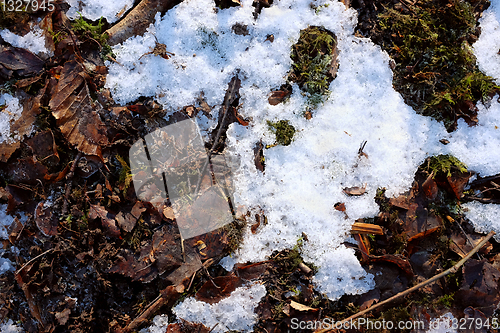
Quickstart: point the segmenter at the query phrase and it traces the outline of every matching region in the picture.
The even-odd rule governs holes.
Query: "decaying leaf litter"
[[[360,58],[380,57],[378,50],[339,26],[318,25],[331,15],[342,21],[343,3],[291,3],[290,8],[281,3],[220,3],[219,15],[230,12],[243,23],[201,30],[201,53],[191,58],[204,57],[202,50],[211,48],[222,56],[221,94],[203,88],[177,99],[178,106],[168,107],[171,96],[146,91],[143,97],[124,97],[120,87],[106,85],[127,63],[115,48],[112,55],[100,36],[108,26],[102,19],[92,26],[82,19],[71,22],[64,16],[65,4],[52,13],[29,13],[27,21],[40,17],[47,23],[45,35],[54,43],[54,55],[48,59],[6,44],[0,56],[5,91],[16,94],[23,106],[21,115],[10,128],[14,142],[2,147],[2,198],[6,209],[5,221],[12,221],[4,244],[10,251],[4,255],[16,266],[2,275],[2,318],[18,321],[25,331],[131,331],[147,325],[155,314],[168,313],[168,320],[154,320],[174,331],[231,330],[231,318],[218,311],[217,305],[237,294],[262,298],[243,331],[288,331],[292,318],[315,320],[328,317],[341,320],[427,279],[464,257],[482,237],[473,230],[460,208],[460,201],[496,202],[497,178],[485,165],[469,163],[470,173],[460,159],[444,153],[459,151],[454,141],[465,131],[459,126],[456,137],[439,132],[435,139],[450,142],[450,150],[431,149],[416,157],[417,172],[396,187],[411,189],[407,192],[389,188],[384,192],[384,181],[362,175],[377,163],[378,150],[362,133],[359,122],[354,127],[332,121],[333,100],[346,98],[339,89],[347,72],[352,60],[341,57],[348,43],[361,43],[367,53]],[[241,150],[242,166],[252,167],[251,173],[264,200],[248,200],[254,192],[243,193],[243,211],[231,226],[187,241],[182,254],[180,237],[168,203],[160,206],[136,200],[127,159],[129,145],[155,129],[192,116],[213,121],[205,130],[209,148]],[[319,182],[336,190],[326,212],[330,223],[345,221],[336,245],[345,248],[338,253],[353,255],[347,247],[356,249],[357,257],[373,277],[347,270],[335,275],[332,264],[313,256],[314,248],[332,246],[319,242],[313,228],[289,232],[280,245],[263,252],[258,249],[259,239],[279,227],[278,220],[297,223],[288,216],[269,208],[281,202],[269,200],[264,185],[287,170],[276,166],[281,157],[293,160],[291,168],[305,170],[301,160],[314,160],[316,148],[292,156],[298,145],[314,145],[306,137],[321,130],[333,136],[327,142],[340,139],[328,126],[353,142],[345,171],[339,162],[310,163],[310,171],[325,169],[341,180],[339,186]],[[494,316],[498,295],[497,243],[491,240],[460,270],[373,314],[370,318],[428,320],[450,310],[455,317],[484,318]],[[311,13],[298,26],[293,43],[277,46],[289,53],[278,79],[251,80],[252,68],[233,61],[231,52],[221,53],[220,47],[230,48],[218,37],[231,31],[248,52],[258,54],[265,42],[268,48],[283,44],[283,31],[254,31],[259,23],[274,20],[269,14],[290,18],[300,9]],[[154,44],[137,50],[150,67],[167,60],[187,70],[191,64],[176,61],[187,53],[166,41],[157,20],[156,35],[146,32],[144,36]],[[197,321],[196,308],[213,302],[212,316],[221,324],[205,327],[183,320]],[[339,285],[352,274],[368,281],[369,289],[361,283],[350,289],[332,291],[327,277],[334,276]],[[441,2],[427,2],[423,8],[398,3],[386,5],[410,17]],[[486,108],[467,98],[453,110],[471,117],[461,105],[467,105],[481,125],[481,111],[488,112]],[[230,79],[242,79],[241,88],[225,108],[220,108]],[[323,201],[311,208],[287,196],[278,199],[300,206],[300,218],[317,215]],[[186,2],[166,13],[181,17],[194,8],[202,11],[214,5],[207,2],[197,6]],[[352,4],[372,16],[369,23],[382,22],[385,14],[377,16],[378,4]],[[239,246],[243,249],[234,253],[241,263],[225,270],[217,262]],[[451,2],[442,7],[481,12],[484,5]],[[294,172],[283,183],[297,184],[305,196],[311,193]],[[254,85],[267,114],[254,111],[260,105],[249,97]],[[354,209],[375,199],[378,213]],[[497,90],[491,80],[483,89],[494,89],[481,95],[485,100]],[[251,281],[260,281],[267,290],[264,298],[256,288]],[[355,235],[343,244],[352,222]],[[248,252],[251,237],[258,239],[252,251]],[[245,183],[245,174],[241,170],[236,180]],[[263,38],[259,41],[245,37],[252,33]],[[394,57],[395,66],[407,66]],[[377,92],[368,86],[364,94]],[[350,104],[344,104],[345,112],[350,113]],[[234,144],[238,140],[246,142],[238,147]],[[449,110],[437,103],[437,109]],[[394,125],[389,118],[381,121]],[[117,95],[121,105],[112,100]],[[471,176],[476,178],[465,187]]]

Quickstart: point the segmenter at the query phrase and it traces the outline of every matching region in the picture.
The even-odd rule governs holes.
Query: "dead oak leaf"
[[[106,127],[97,113],[93,110],[89,90],[87,84],[88,75],[85,72],[83,66],[74,60],[69,60],[64,65],[57,84],[53,90],[49,105],[61,131],[68,141],[84,154],[102,157],[101,147],[108,144]]]

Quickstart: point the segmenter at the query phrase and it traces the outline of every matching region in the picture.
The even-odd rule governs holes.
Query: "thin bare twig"
[[[27,266],[39,258],[52,251],[54,250],[52,249],[50,249],[46,251],[33,258],[23,265],[21,268],[17,270],[15,274],[17,275],[18,274]]]
[[[365,314],[370,312],[375,309],[393,301],[425,286],[449,274],[457,272],[460,267],[478,251],[484,246],[488,240],[496,234],[492,231],[480,242],[462,259],[454,265],[454,266],[443,272],[438,274],[431,278],[415,286],[397,294],[369,308],[359,312],[341,321],[336,323],[335,326],[342,327],[346,323],[351,321]],[[315,333],[320,333],[333,332],[335,329],[324,329],[320,330],[316,330]]]

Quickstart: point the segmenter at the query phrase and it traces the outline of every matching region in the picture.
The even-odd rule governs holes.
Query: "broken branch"
[[[342,325],[337,323],[336,326],[342,327],[343,324],[351,321],[365,314],[370,312],[375,309],[392,301],[406,295],[443,277],[449,274],[457,272],[460,267],[478,251],[488,242],[490,238],[497,234],[493,231],[492,231],[480,242],[462,259],[453,266],[447,270],[443,272],[438,274],[431,278],[415,286],[397,294],[369,308],[359,312],[341,321]],[[335,332],[333,329],[323,329],[321,330],[316,330],[315,333]]]

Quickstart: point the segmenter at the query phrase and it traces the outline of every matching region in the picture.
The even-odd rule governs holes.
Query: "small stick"
[[[343,320],[339,323],[337,322],[335,326],[341,327],[346,323],[351,321],[375,309],[392,301],[408,294],[445,276],[453,273],[457,272],[460,267],[478,251],[483,247],[486,242],[497,233],[492,231],[480,242],[462,259],[453,266],[447,270],[443,272],[438,274],[431,278],[415,286],[397,294],[369,308],[359,312]],[[316,330],[315,333],[333,332],[333,329],[323,329],[321,330]]]
[[[27,266],[39,258],[52,251],[54,250],[52,248],[35,257],[30,260],[26,263],[19,269],[17,270],[15,274],[17,275]]]
[[[68,174],[66,178],[67,182],[65,188],[65,193],[63,206],[62,211],[62,215],[64,216],[67,214],[69,197],[72,186],[71,187],[72,178],[73,178],[76,167],[76,166],[82,155],[83,154],[79,151]]]

